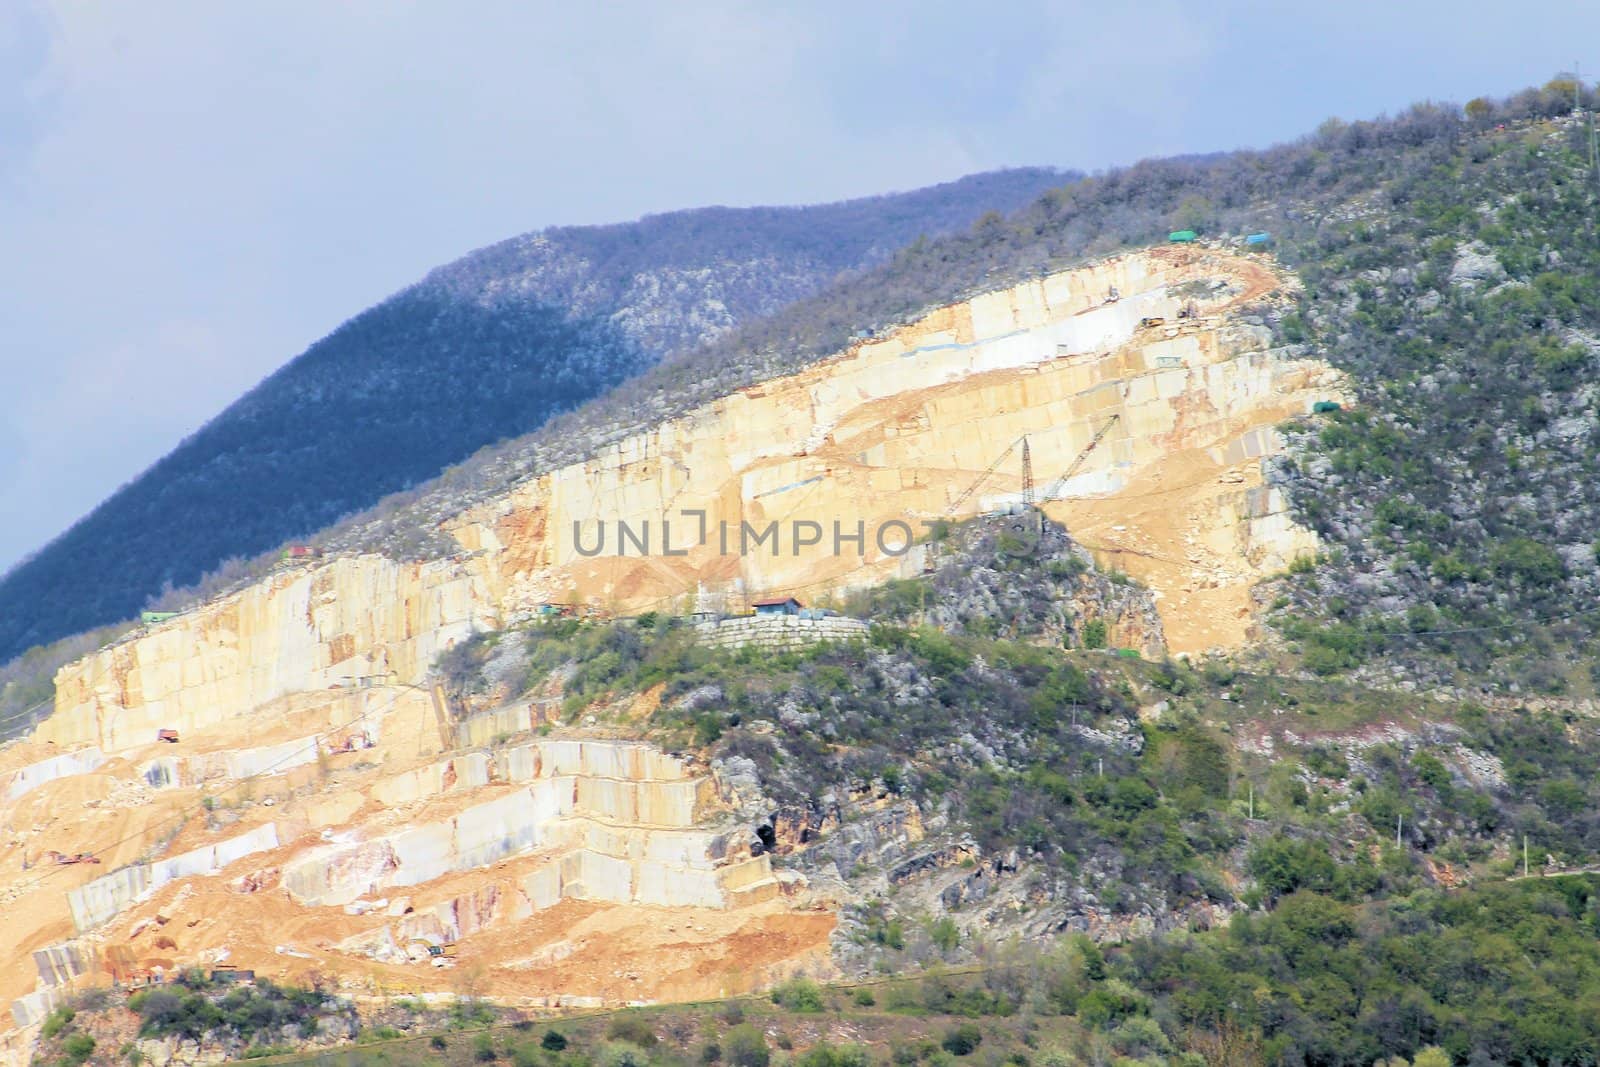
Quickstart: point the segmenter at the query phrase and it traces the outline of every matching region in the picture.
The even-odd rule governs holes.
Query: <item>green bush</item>
[[[1336,865],[1322,842],[1310,840],[1295,840],[1280,833],[1259,842],[1252,850],[1247,861],[1248,870],[1273,900],[1302,888],[1326,891],[1333,886]]]
[[[568,1046],[568,1039],[558,1031],[552,1029],[546,1031],[541,1040],[541,1048],[547,1051],[557,1052],[564,1051]]]
[[[768,1067],[771,1055],[765,1034],[758,1028],[748,1023],[742,1023],[728,1030],[723,1039],[722,1046],[725,1059],[733,1067]]]
[[[650,1061],[649,1054],[634,1044],[622,1041],[607,1041],[599,1050],[595,1060],[597,1067],[649,1067]]]
[[[1106,623],[1100,619],[1093,619],[1084,624],[1081,633],[1081,644],[1084,649],[1102,649],[1107,646],[1108,634]]]
[[[815,982],[805,978],[796,977],[775,988],[772,995],[775,1002],[790,1011],[800,1013],[818,1013],[824,1010],[824,1001],[822,989]]]
[[[67,1036],[63,1042],[62,1046],[66,1061],[70,1064],[75,1065],[83,1064],[90,1056],[96,1047],[96,1043],[93,1037],[85,1033],[76,1032]]]
[[[643,1049],[653,1048],[659,1041],[650,1020],[640,1014],[629,1012],[615,1016],[607,1027],[607,1037],[629,1042]]]
[[[866,1049],[858,1045],[834,1045],[826,1041],[822,1041],[808,1049],[796,1059],[798,1067],[867,1067],[872,1062]]]
[[[981,1044],[983,1039],[981,1030],[973,1023],[965,1023],[946,1031],[941,1041],[941,1047],[953,1056],[966,1056],[975,1051]]]
[[[62,1006],[49,1014],[41,1028],[41,1036],[47,1040],[54,1037],[64,1028],[74,1020],[76,1013],[70,1006]]]

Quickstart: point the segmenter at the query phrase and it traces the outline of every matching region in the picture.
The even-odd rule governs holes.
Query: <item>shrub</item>
[[[824,1010],[823,994],[821,988],[813,981],[803,978],[794,978],[776,988],[773,993],[774,1001],[790,1011],[801,1013],[817,1013]]]
[[[548,1051],[557,1052],[565,1050],[568,1046],[568,1042],[563,1034],[552,1029],[546,1031],[541,1040],[541,1048]]]
[[[867,1051],[859,1045],[848,1045],[838,1046],[822,1041],[808,1049],[797,1058],[798,1067],[867,1067],[870,1061]]]
[[[1084,649],[1102,649],[1106,647],[1107,641],[1107,628],[1105,622],[1100,619],[1093,619],[1084,625],[1081,632],[1081,644]]]
[[[955,1056],[966,1056],[975,1051],[982,1042],[982,1033],[976,1024],[965,1023],[946,1031],[940,1046],[947,1052]]]
[[[63,1043],[63,1051],[68,1062],[74,1065],[83,1064],[93,1052],[96,1046],[94,1038],[85,1033],[77,1032],[68,1036]]]
[[[648,1049],[657,1045],[658,1039],[650,1022],[644,1017],[637,1014],[629,1013],[614,1017],[607,1029],[607,1037],[629,1042],[643,1049]]]
[[[42,1038],[49,1039],[55,1037],[61,1030],[74,1020],[76,1012],[69,1006],[63,1006],[50,1014],[46,1019],[41,1029]]]
[[[728,1031],[723,1040],[723,1049],[726,1061],[734,1067],[768,1067],[771,1055],[765,1034],[753,1025],[742,1022]]]
[[[1326,890],[1333,884],[1335,865],[1325,846],[1317,842],[1295,840],[1278,834],[1259,843],[1251,852],[1248,861],[1248,869],[1272,900],[1302,888]]]

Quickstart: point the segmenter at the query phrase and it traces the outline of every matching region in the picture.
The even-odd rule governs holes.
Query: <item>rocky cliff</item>
[[[1148,591],[1100,580],[1074,617],[1107,614],[1111,638],[1156,653],[1235,645],[1250,632],[1250,586],[1316,542],[1287,518],[1280,494],[1262,481],[1261,462],[1279,447],[1274,425],[1340,393],[1339,377],[1305,351],[1273,348],[1251,313],[1294,283],[1263,260],[1209,248],[1165,248],[1124,255],[944,308],[795,374],[741,391],[524,484],[443,524],[461,550],[451,559],[407,564],[371,555],[308,561],[62,669],[55,713],[28,741],[0,752],[7,836],[0,872],[5,940],[17,953],[0,984],[19,1024],[33,1023],[64,983],[21,961],[41,949],[129,972],[226,960],[290,977],[317,967],[348,984],[444,988],[449,978],[417,957],[416,942],[462,943],[508,997],[630,1000],[737,989],[807,960],[824,967],[835,901],[777,877],[723,781],[688,762],[550,719],[544,709],[497,709],[476,729],[424,683],[435,657],[462,639],[551,609],[616,613],[740,609],[761,596],[824,600],[887,579],[938,571],[929,523],[1016,508],[1028,493],[1106,568],[1133,575]],[[91,852],[101,865],[55,861]],[[177,730],[176,747],[157,741],[157,730]],[[566,740],[531,741],[535,727]]]
[[[767,594],[819,598],[914,569],[923,555],[906,541],[923,536],[928,521],[1003,508],[1022,500],[1020,442],[1026,440],[1042,505],[1110,564],[1147,582],[1158,595],[1171,648],[1180,652],[1239,643],[1249,628],[1248,586],[1315,543],[1287,519],[1281,494],[1261,482],[1260,461],[1279,447],[1273,425],[1341,392],[1339,377],[1320,361],[1269,346],[1269,332],[1239,313],[1287,284],[1262,261],[1203,249],[1163,249],[1123,256],[955,305],[799,373],[748,389],[609,448],[591,460],[540,475],[492,505],[471,510],[448,527],[463,546],[477,552],[497,606],[511,619],[566,600],[616,612],[736,605]]]

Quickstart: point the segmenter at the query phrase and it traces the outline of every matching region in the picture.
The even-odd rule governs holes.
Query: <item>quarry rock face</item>
[[[458,562],[400,563],[377,556],[360,556],[277,575],[64,668],[57,678],[56,713],[38,728],[36,740],[69,746],[98,743],[111,752],[145,744],[163,728],[190,733],[294,694],[356,686],[365,682],[418,681],[442,649],[471,633],[495,625],[497,616],[486,584]]]
[[[491,505],[470,510],[448,526],[466,552],[454,560],[404,564],[373,555],[338,559],[281,574],[64,668],[57,679],[57,713],[39,729],[38,740],[116,752],[168,728],[198,728],[293,693],[350,685],[361,679],[415,684],[441,650],[472,632],[533,615],[547,603],[574,604],[609,612],[739,610],[765,594],[813,599],[921,570],[925,523],[1005,508],[1021,500],[1019,442],[1026,434],[1042,507],[1109,566],[1153,588],[1171,651],[1195,651],[1243,642],[1249,627],[1249,585],[1316,546],[1313,534],[1291,522],[1282,490],[1262,482],[1261,460],[1280,449],[1274,424],[1342,391],[1341,377],[1322,361],[1268,348],[1269,331],[1237,320],[1234,311],[1287,285],[1260,260],[1186,247],[1133,253],[951,306],[800,373],[747,389],[608,448],[594,459],[536,476]]]
[[[1155,589],[1171,649],[1185,652],[1239,644],[1249,628],[1249,585],[1316,544],[1311,534],[1290,522],[1281,492],[1262,484],[1260,461],[1280,448],[1273,425],[1341,392],[1341,378],[1323,362],[1270,348],[1270,331],[1235,318],[1235,311],[1286,284],[1260,261],[1201,249],[1160,249],[1121,257],[959,303],[794,375],[749,388],[609,447],[593,459],[538,476],[494,504],[469,511],[451,529],[463,546],[479,552],[497,605],[507,618],[526,616],[548,602],[575,602],[611,611],[739,609],[765,595],[817,598],[916,571],[927,522],[993,511],[1022,501],[1019,441],[1026,437],[1042,506],[1110,566],[1127,572]]]
[[[953,305],[797,373],[734,394],[609,447],[590,460],[541,474],[445,524],[462,549],[455,558],[410,564],[369,555],[308,562],[147,630],[60,670],[55,713],[27,740],[0,751],[0,994],[25,1032],[57,998],[63,959],[116,978],[225,962],[288,981],[315,971],[399,991],[447,990],[453,961],[484,966],[492,993],[513,1003],[616,1002],[735,993],[803,963],[826,970],[835,905],[774,868],[739,814],[738,785],[663,751],[578,728],[535,739],[540,717],[514,706],[459,723],[426,677],[438,654],[471,634],[535,616],[553,603],[606,613],[740,611],[762,597],[815,600],[930,567],[925,522],[1005,511],[1022,501],[1022,439],[1031,458],[1035,499],[1103,568],[1124,571],[1149,588],[1138,609],[1120,605],[1124,644],[1183,652],[1240,644],[1251,630],[1250,586],[1317,543],[1289,519],[1282,493],[1262,480],[1262,461],[1280,448],[1274,425],[1342,392],[1337,374],[1301,351],[1271,349],[1269,331],[1240,317],[1291,283],[1262,260],[1197,247],[1135,252]],[[1087,618],[1108,604],[1072,605]]]

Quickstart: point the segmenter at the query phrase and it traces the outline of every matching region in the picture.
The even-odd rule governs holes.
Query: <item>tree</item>
[[[1413,1067],[1452,1067],[1452,1060],[1449,1054],[1438,1046],[1427,1046],[1418,1050],[1412,1061]]]

